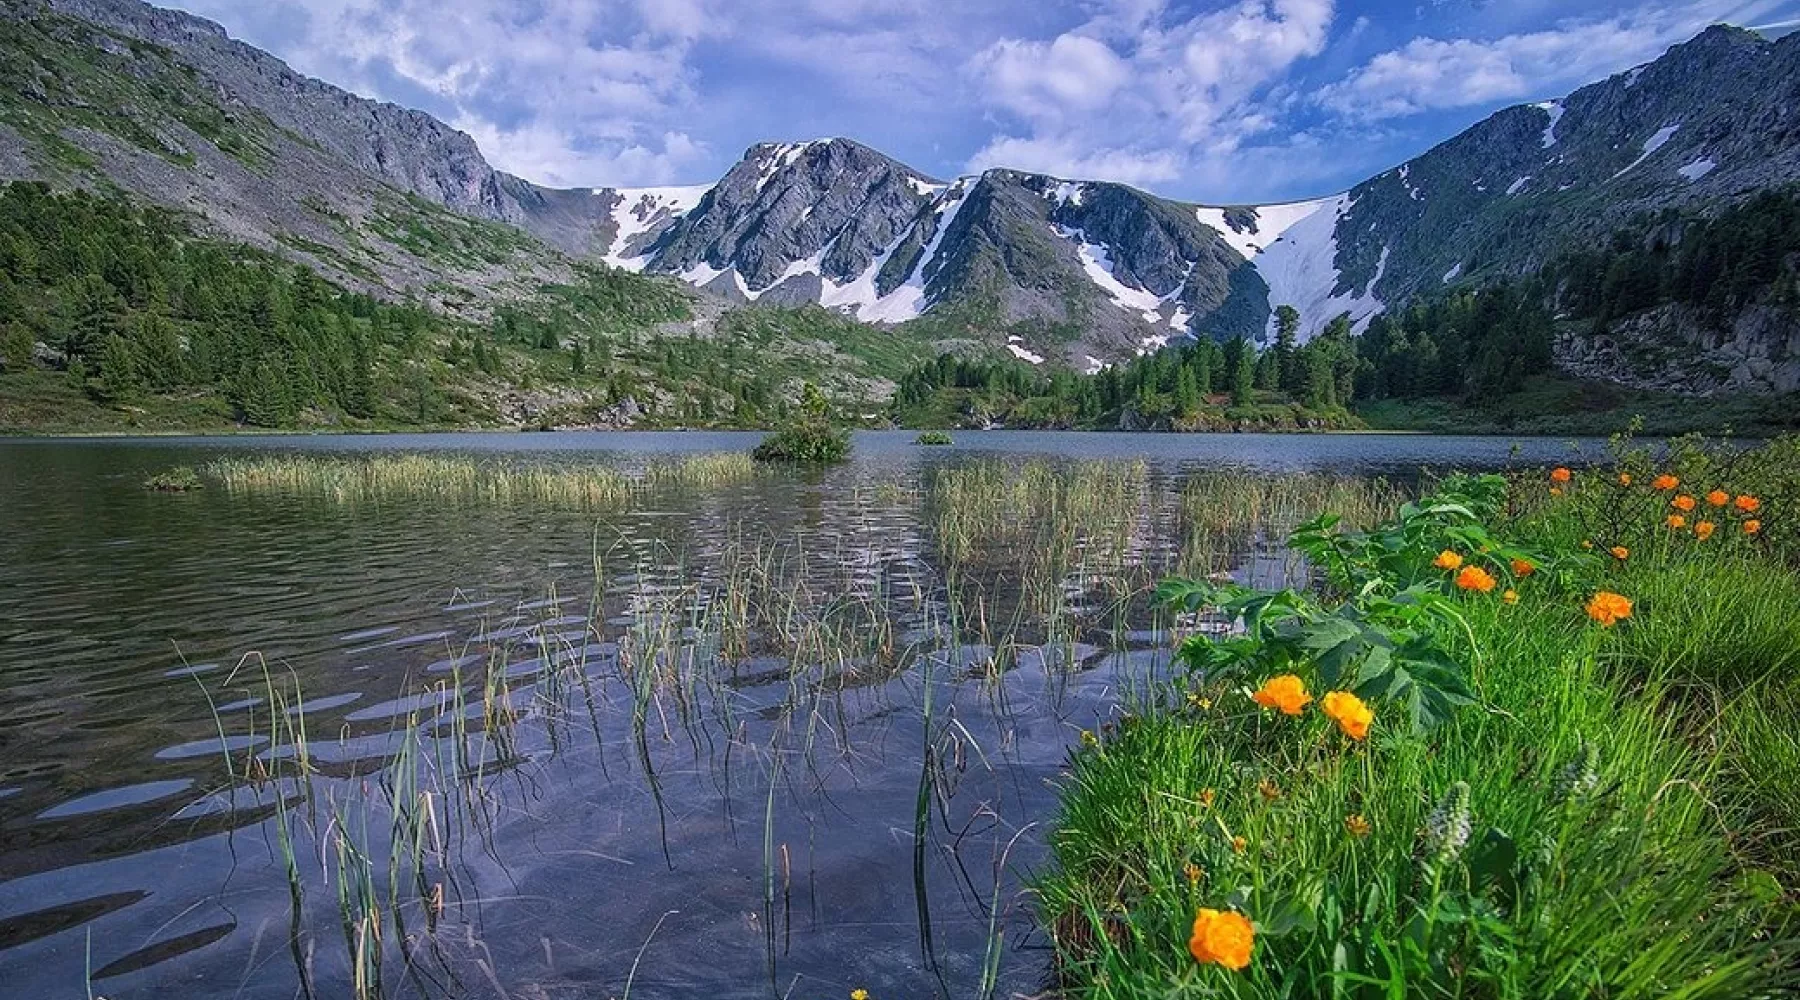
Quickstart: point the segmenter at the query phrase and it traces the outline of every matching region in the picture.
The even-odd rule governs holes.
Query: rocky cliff
[[[1091,367],[1186,336],[1267,338],[1276,305],[1298,307],[1305,337],[1344,312],[1357,324],[1418,293],[1531,272],[1563,246],[1607,232],[1645,211],[1711,212],[1756,191],[1800,180],[1800,33],[1775,42],[1739,29],[1715,27],[1648,64],[1552,101],[1507,108],[1416,158],[1333,196],[1285,205],[1209,206],[1176,202],[1122,185],[1001,170],[936,179],[846,138],[755,145],[717,182],[677,188],[549,190],[491,168],[470,138],[424,113],[361,98],[303,75],[202,19],[129,0],[0,0],[0,175],[116,189],[199,214],[224,233],[304,260],[353,285],[475,307],[525,290],[582,256],[676,277],[733,301],[820,305],[928,337],[982,338],[1021,357]]]

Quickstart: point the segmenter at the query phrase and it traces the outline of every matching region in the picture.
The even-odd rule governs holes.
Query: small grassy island
[[[1800,748],[1791,723],[1800,707],[1800,578],[1794,571],[1800,442],[1734,454],[1682,443],[1663,459],[1622,451],[1613,467],[1446,479],[1368,531],[1344,531],[1331,514],[1299,527],[1289,541],[1321,574],[1308,593],[1172,579],[1158,593],[1188,629],[1176,652],[1180,680],[1132,705],[1074,750],[1051,843],[1054,862],[1035,885],[1071,996],[1412,997],[1771,996],[1795,985],[1797,937],[1790,887],[1800,858]]]

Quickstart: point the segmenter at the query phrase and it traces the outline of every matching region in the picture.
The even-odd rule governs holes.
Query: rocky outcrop
[[[1721,393],[1788,393],[1800,391],[1800,318],[1781,308],[1764,305],[1748,307],[1727,323],[1686,305],[1666,305],[1614,322],[1605,332],[1567,331],[1558,336],[1554,351],[1558,366],[1572,375],[1635,387],[1693,396],[1709,396]]]
[[[1171,201],[1130,187],[1005,170],[937,180],[847,138],[755,145],[715,184],[675,188],[551,190],[492,168],[469,136],[422,112],[362,98],[304,75],[200,18],[130,0],[1,0],[0,175],[119,189],[203,217],[224,234],[296,258],[353,287],[475,304],[519,293],[568,272],[568,255],[677,276],[732,303],[820,304],[935,339],[976,339],[1037,364],[1052,358],[1086,369],[1189,336],[1267,338],[1275,306],[1299,308],[1304,337],[1346,311],[1357,323],[1420,292],[1529,273],[1570,242],[1595,238],[1646,212],[1706,213],[1770,186],[1800,182],[1800,32],[1774,42],[1737,28],[1712,28],[1653,62],[1546,103],[1507,108],[1416,158],[1334,196],[1288,205],[1210,207]],[[1720,384],[1782,384],[1785,363],[1751,348],[1759,329],[1748,331]],[[1569,364],[1601,366],[1690,325],[1669,318],[1670,330],[1618,333],[1618,346],[1570,344]]]

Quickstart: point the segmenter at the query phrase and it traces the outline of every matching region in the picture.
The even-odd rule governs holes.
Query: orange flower
[[[1259,792],[1266,801],[1274,801],[1280,798],[1282,794],[1280,786],[1270,779],[1266,777],[1260,780],[1258,787]]]
[[[1570,482],[1572,477],[1571,471],[1567,468],[1563,467],[1559,467],[1552,470],[1550,474],[1550,479],[1554,482],[1561,484]]]
[[[1203,808],[1210,808],[1214,803],[1216,796],[1215,790],[1209,787],[1202,790],[1199,798]]]
[[[1615,558],[1621,561],[1628,559],[1629,555],[1629,550],[1623,546],[1614,546],[1609,551]]]
[[[1204,875],[1204,871],[1196,863],[1189,861],[1184,865],[1183,870],[1184,875],[1191,887],[1197,885]]]
[[[1703,541],[1710,538],[1716,530],[1716,526],[1713,522],[1707,521],[1698,521],[1694,527],[1694,532],[1697,538]]]
[[[1677,496],[1671,501],[1671,505],[1677,509],[1684,512],[1690,512],[1694,510],[1696,506],[1696,500],[1691,496],[1683,494]]]
[[[1582,550],[1591,550],[1593,547],[1593,542],[1590,540],[1584,540],[1580,543]]]
[[[1232,838],[1231,845],[1233,852],[1240,855],[1246,852],[1247,846],[1247,839],[1240,835]]]
[[[1359,839],[1368,836],[1372,829],[1371,825],[1362,814],[1351,814],[1346,817],[1345,824],[1347,831]]]
[[[1502,598],[1503,602],[1508,605],[1514,605],[1519,601],[1519,596],[1516,590],[1508,589],[1503,593]]]
[[[1734,504],[1737,510],[1746,513],[1753,513],[1759,510],[1762,502],[1756,497],[1748,495],[1740,495],[1735,498]]]
[[[1463,560],[1459,554],[1451,550],[1443,550],[1433,561],[1434,566],[1447,571],[1453,571],[1462,566]]]
[[[1455,585],[1459,588],[1466,591],[1478,591],[1482,593],[1492,592],[1496,585],[1495,578],[1479,566],[1469,566],[1462,569],[1455,579]]]
[[[1746,534],[1754,535],[1760,532],[1761,528],[1761,524],[1760,520],[1754,519],[1744,521],[1743,529]]]
[[[1633,601],[1621,595],[1601,590],[1589,602],[1586,609],[1588,615],[1604,627],[1610,627],[1619,621],[1632,617]]]
[[[1234,971],[1244,969],[1250,962],[1254,941],[1254,928],[1250,921],[1239,912],[1200,908],[1195,918],[1189,944],[1190,953],[1200,964],[1215,964]]]
[[[1718,507],[1724,507],[1730,500],[1730,496],[1725,491],[1716,489],[1706,494],[1706,500],[1711,506]]]
[[[1374,719],[1373,711],[1356,695],[1347,691],[1333,691],[1326,694],[1321,701],[1322,708],[1326,715],[1336,721],[1343,732],[1352,739],[1359,740],[1366,738],[1369,727]]]
[[[1511,562],[1511,569],[1515,576],[1521,579],[1529,577],[1536,571],[1536,567],[1531,561],[1521,558],[1514,558]]]
[[[1667,526],[1673,530],[1679,530],[1686,527],[1687,522],[1685,517],[1679,514],[1672,514],[1667,517],[1666,522]]]
[[[1270,678],[1252,696],[1254,701],[1266,708],[1275,708],[1290,716],[1298,716],[1306,705],[1313,700],[1306,690],[1302,678],[1292,674],[1285,674]]]
[[[1633,484],[1634,478],[1631,473],[1619,473],[1618,480],[1619,484],[1623,487],[1629,487]]]
[[[1679,487],[1680,481],[1677,477],[1667,474],[1661,474],[1653,480],[1652,487],[1659,491],[1671,491]]]

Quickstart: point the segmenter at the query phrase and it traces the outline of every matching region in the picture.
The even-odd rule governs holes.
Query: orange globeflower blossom
[[[1706,494],[1706,500],[1711,506],[1718,507],[1724,507],[1730,500],[1730,496],[1725,491],[1716,489]]]
[[[1716,529],[1716,525],[1712,522],[1708,521],[1700,521],[1695,524],[1694,531],[1697,538],[1701,540],[1705,540],[1711,537]]]
[[[1685,517],[1679,514],[1672,514],[1667,517],[1666,522],[1667,526],[1673,530],[1679,530],[1685,528],[1687,523]]]
[[[1295,716],[1300,715],[1304,707],[1313,700],[1306,690],[1302,678],[1292,674],[1285,674],[1270,678],[1252,696],[1254,701],[1265,708],[1275,708],[1288,715]]]
[[[1188,947],[1195,960],[1203,964],[1216,964],[1233,971],[1240,970],[1249,965],[1254,943],[1254,928],[1250,921],[1239,912],[1200,908],[1195,918]]]
[[[1588,603],[1586,611],[1589,616],[1604,627],[1610,627],[1617,622],[1632,617],[1633,601],[1621,595],[1601,590]]]
[[[1618,560],[1623,561],[1627,559],[1629,555],[1629,550],[1623,546],[1614,546],[1608,551]]]
[[[1580,544],[1582,549],[1587,550],[1591,550],[1593,547],[1593,541],[1584,539]]]
[[[1462,569],[1455,579],[1455,585],[1460,589],[1467,591],[1491,592],[1495,588],[1496,584],[1495,578],[1479,566],[1469,566]]]
[[[1529,577],[1536,571],[1536,567],[1531,561],[1521,558],[1514,558],[1511,562],[1511,568],[1514,575],[1521,579]]]
[[[1240,835],[1232,838],[1231,845],[1233,852],[1240,855],[1246,852],[1247,846],[1247,839]]]
[[[1433,561],[1434,566],[1447,571],[1453,571],[1462,566],[1463,560],[1459,554],[1451,550],[1443,550]]]
[[[1762,502],[1756,497],[1748,495],[1738,495],[1733,503],[1737,510],[1746,513],[1753,513],[1759,510]]]
[[[1744,522],[1743,529],[1746,534],[1754,535],[1760,532],[1761,526],[1760,520],[1755,519],[1751,519]]]
[[[1677,509],[1684,512],[1690,512],[1694,510],[1696,506],[1696,500],[1691,496],[1683,494],[1677,496],[1671,501],[1671,505]]]
[[[1359,740],[1366,738],[1369,727],[1375,718],[1372,710],[1355,694],[1345,691],[1333,691],[1326,694],[1321,701],[1322,708],[1326,715],[1336,721],[1343,732],[1352,739]]]
[[[1503,593],[1502,598],[1503,602],[1508,605],[1514,605],[1519,601],[1519,596],[1516,590],[1508,589]]]
[[[1618,477],[1619,484],[1623,487],[1628,487],[1633,484],[1634,478],[1631,473],[1621,473]]]
[[[1559,467],[1551,470],[1550,477],[1552,481],[1560,484],[1570,482],[1572,477],[1571,471],[1567,468],[1563,467]]]
[[[1680,481],[1677,477],[1667,474],[1662,474],[1655,478],[1652,483],[1652,487],[1659,491],[1671,491],[1679,487]]]
[[[1361,814],[1351,814],[1346,817],[1345,825],[1348,832],[1359,839],[1368,836],[1372,829],[1371,823]]]

